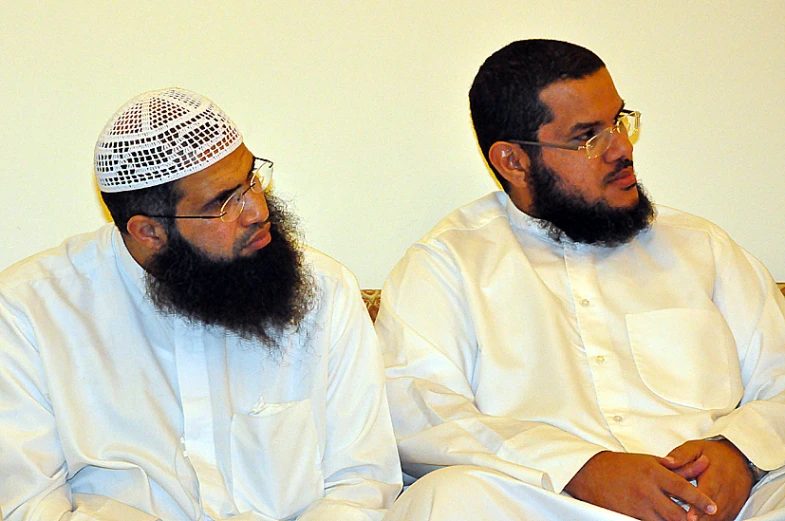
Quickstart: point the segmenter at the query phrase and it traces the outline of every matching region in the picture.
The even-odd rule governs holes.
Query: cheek
[[[587,202],[594,202],[607,198],[607,186],[603,183],[603,179],[608,170],[597,168],[588,168],[584,166],[584,168],[567,171],[560,177],[567,188],[582,196]]]
[[[180,230],[182,236],[192,244],[197,249],[211,258],[216,259],[224,259],[231,258],[234,247],[237,240],[234,235],[234,228],[231,223],[193,223],[189,226],[182,226]]]
[[[589,191],[594,191],[598,189],[604,174],[599,165],[591,164],[583,157],[571,157],[579,155],[576,153],[562,155],[567,155],[570,157],[562,157],[557,160],[548,162],[548,166],[556,173],[563,183],[570,187],[578,189],[582,192]]]

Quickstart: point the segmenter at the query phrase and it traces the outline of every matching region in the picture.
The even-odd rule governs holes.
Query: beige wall
[[[636,168],[656,201],[711,218],[765,264],[779,281],[785,279],[785,63],[785,1],[669,2],[634,0],[594,3],[546,0],[475,1],[323,0],[190,2],[185,0],[88,1],[84,0],[28,2],[11,0],[0,3],[0,128],[2,143],[0,150],[0,268],[106,221],[91,176],[92,144],[107,118],[128,98],[145,90],[175,85],[193,89],[214,99],[238,122],[253,152],[276,160],[276,187],[293,200],[311,244],[350,266],[365,287],[377,287],[406,248],[450,210],[495,188],[475,146],[468,115],[467,91],[477,67],[488,54],[512,40],[531,37],[563,38],[592,48],[605,60],[627,105],[643,112],[644,131],[636,148]]]

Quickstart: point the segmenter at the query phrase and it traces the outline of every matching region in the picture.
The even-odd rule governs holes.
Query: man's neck
[[[538,217],[533,209],[532,199],[528,191],[512,186],[509,190],[508,195],[513,204],[522,212],[532,217],[536,218]]]

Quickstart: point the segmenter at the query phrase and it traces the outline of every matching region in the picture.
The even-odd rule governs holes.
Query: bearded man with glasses
[[[633,518],[651,521],[785,520],[785,301],[765,268],[711,222],[666,207],[654,207],[635,174],[632,147],[640,132],[641,113],[627,109],[603,62],[592,51],[563,41],[529,40],[511,43],[488,58],[477,73],[469,95],[472,118],[480,148],[503,189],[452,212],[409,250],[385,282],[376,327],[386,356],[388,395],[406,482],[413,483],[388,513],[388,521],[450,520],[617,521]]]
[[[384,389],[383,367],[377,341],[353,275],[336,261],[300,243],[295,222],[271,189],[274,161],[252,155],[233,122],[210,100],[184,89],[163,89],[132,98],[108,121],[95,146],[95,172],[101,193],[114,221],[92,233],[69,238],[58,248],[34,256],[0,273],[0,508],[5,521],[75,519],[102,521],[209,520],[265,521],[291,519],[318,521],[380,519],[400,490],[400,472]]]

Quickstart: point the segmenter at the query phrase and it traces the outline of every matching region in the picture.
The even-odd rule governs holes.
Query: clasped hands
[[[729,440],[691,440],[674,449],[664,458],[648,455],[611,452],[600,452],[590,459],[564,488],[575,498],[646,521],[733,521],[749,496],[753,484],[753,476],[745,457]],[[674,499],[686,505],[689,511],[684,510]],[[690,480],[696,480],[696,486],[691,485]]]

